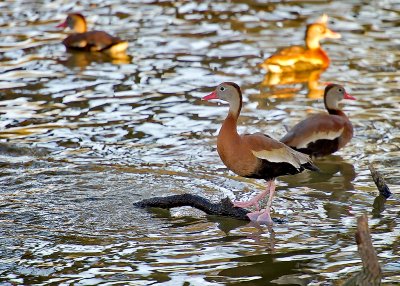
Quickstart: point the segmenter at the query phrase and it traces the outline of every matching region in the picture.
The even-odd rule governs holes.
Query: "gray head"
[[[338,84],[328,84],[325,89],[324,94],[324,103],[327,110],[339,110],[339,106],[338,103],[343,99],[350,99],[355,100],[355,98],[346,92],[345,88],[342,86]]]

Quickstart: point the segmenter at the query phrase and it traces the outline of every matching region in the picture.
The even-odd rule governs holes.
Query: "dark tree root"
[[[229,198],[225,198],[217,203],[213,203],[209,200],[205,198],[198,195],[190,194],[186,193],[184,194],[174,195],[162,197],[155,197],[148,199],[146,199],[133,203],[134,206],[140,208],[154,208],[171,209],[171,208],[187,206],[193,207],[202,211],[209,215],[215,215],[229,217],[241,220],[250,221],[249,217],[247,215],[250,211],[246,209],[238,207],[235,207]],[[284,221],[280,219],[273,218],[274,223],[283,223]]]

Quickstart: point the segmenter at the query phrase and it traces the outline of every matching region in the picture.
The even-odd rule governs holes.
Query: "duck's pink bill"
[[[347,93],[344,94],[344,99],[347,99],[356,100],[356,98]]]
[[[212,92],[206,96],[201,99],[204,100],[218,99],[218,97],[216,91],[214,91]]]
[[[64,22],[56,26],[56,28],[63,28],[67,27],[67,21]]]
[[[327,37],[330,38],[335,39],[339,39],[341,38],[341,34],[336,32],[334,32],[330,30],[329,31],[327,34]]]

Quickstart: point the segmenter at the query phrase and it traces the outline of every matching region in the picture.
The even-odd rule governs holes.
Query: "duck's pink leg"
[[[267,203],[267,207],[263,210],[260,211],[261,214],[256,218],[257,222],[265,224],[272,225],[273,223],[273,222],[270,215],[270,211],[272,204],[273,197],[275,192],[275,188],[276,186],[274,181],[269,181],[271,182],[269,190],[270,192],[269,198]]]
[[[259,210],[259,206],[258,202],[262,199],[269,194],[270,190],[270,185],[271,181],[269,181],[265,190],[251,199],[247,201],[237,201],[233,202],[233,205],[236,207],[247,208],[245,207],[255,206],[257,211]]]

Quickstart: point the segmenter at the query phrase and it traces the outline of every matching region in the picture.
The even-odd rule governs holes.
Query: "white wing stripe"
[[[278,163],[289,163],[295,167],[295,168],[299,169],[301,164],[299,158],[297,158],[291,152],[287,152],[290,150],[285,148],[281,148],[279,149],[275,149],[270,151],[266,150],[256,151],[252,150],[253,155],[260,159],[269,160],[267,161]]]
[[[344,128],[339,129],[341,130],[324,132],[322,131],[313,133],[311,136],[306,138],[306,139],[296,146],[296,148],[305,148],[309,145],[308,144],[316,141],[322,139],[332,140],[337,138],[340,137],[343,132]]]

